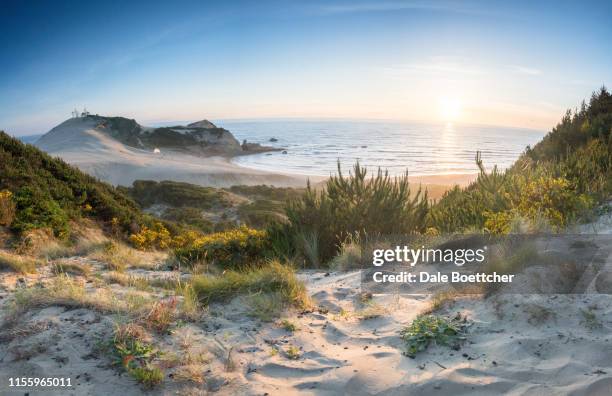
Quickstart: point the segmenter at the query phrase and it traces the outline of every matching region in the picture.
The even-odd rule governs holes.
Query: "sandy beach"
[[[214,393],[221,395],[338,395],[498,395],[608,395],[612,393],[611,364],[612,345],[608,336],[612,325],[611,297],[607,295],[499,295],[484,299],[477,296],[460,298],[437,313],[444,315],[459,315],[469,322],[467,338],[459,350],[435,344],[413,358],[405,356],[406,348],[399,331],[431,307],[431,295],[376,294],[366,303],[362,302],[359,271],[339,272],[301,271],[298,276],[304,281],[316,307],[312,312],[289,310],[278,320],[264,323],[249,315],[249,296],[235,298],[231,303],[210,305],[203,320],[184,324],[167,334],[154,336],[154,344],[165,351],[159,364],[167,366],[167,380],[157,389],[145,391],[128,376],[117,371],[111,360],[95,351],[100,339],[111,337],[114,315],[90,309],[55,306],[29,312],[19,319],[19,326],[2,334],[0,372],[7,376],[34,373],[38,376],[72,377],[80,394],[165,395],[169,394],[198,395]],[[20,276],[1,274],[1,305],[9,304],[10,294],[21,287],[52,282],[53,275],[41,269],[40,275]],[[136,291],[130,287],[87,282],[85,288],[88,295],[161,295],[162,290]],[[151,269],[129,269],[128,275],[150,279],[190,275]],[[105,264],[87,258],[75,257],[68,260],[102,270]],[[586,323],[582,312],[594,312],[596,322]],[[174,363],[173,356],[189,356],[188,363]],[[296,329],[288,330],[281,325],[281,318],[291,322]],[[45,394],[62,394],[61,390]]]

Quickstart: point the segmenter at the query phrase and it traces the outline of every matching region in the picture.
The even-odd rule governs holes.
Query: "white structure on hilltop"
[[[72,118],[83,118],[89,116],[90,114],[86,108],[85,106],[82,112],[79,112],[76,108],[71,112]]]

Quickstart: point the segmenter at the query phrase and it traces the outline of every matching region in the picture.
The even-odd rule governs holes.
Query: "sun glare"
[[[440,97],[438,103],[439,107],[439,111],[441,119],[446,122],[451,122],[455,121],[459,118],[461,111],[461,105],[460,101],[456,98],[452,97]]]

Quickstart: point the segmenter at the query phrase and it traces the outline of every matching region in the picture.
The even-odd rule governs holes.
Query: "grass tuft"
[[[283,319],[280,323],[280,327],[284,329],[284,330],[292,333],[298,330],[299,330],[298,326],[294,323],[290,321],[287,319]]]
[[[92,267],[90,265],[83,263],[79,263],[66,260],[57,260],[53,265],[52,269],[55,274],[67,274],[78,275],[86,277],[90,275],[92,271]]]
[[[293,345],[290,345],[285,351],[286,356],[288,359],[295,360],[299,359],[301,356],[301,354],[300,349]]]
[[[0,269],[9,269],[16,272],[24,274],[31,273],[35,273],[37,268],[41,263],[37,260],[32,258],[11,253],[4,251],[0,251]]]
[[[305,310],[311,306],[311,302],[303,283],[297,279],[295,272],[290,266],[281,264],[276,260],[263,267],[241,271],[226,271],[222,276],[199,275],[192,278],[191,284],[199,300],[206,304],[213,302],[226,301],[240,295],[254,295],[270,293],[278,293],[283,304]]]

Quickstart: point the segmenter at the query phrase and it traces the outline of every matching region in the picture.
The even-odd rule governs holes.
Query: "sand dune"
[[[52,155],[60,157],[67,162],[96,177],[115,185],[131,185],[133,181],[138,179],[183,181],[207,186],[224,187],[240,184],[250,185],[261,184],[268,184],[280,186],[306,186],[306,177],[264,172],[240,167],[231,163],[226,157],[199,157],[178,152],[166,151],[157,154],[152,152],[127,146],[96,129],[95,121],[77,118],[64,122],[37,141],[35,145]]]

